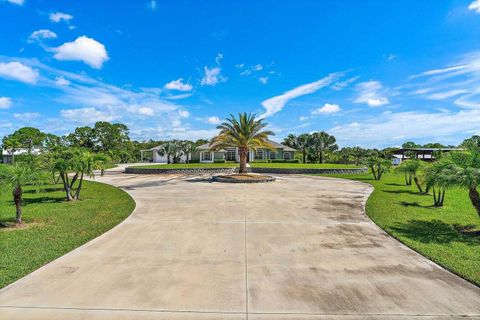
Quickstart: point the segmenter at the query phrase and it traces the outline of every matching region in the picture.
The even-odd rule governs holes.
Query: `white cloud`
[[[415,112],[388,113],[358,122],[337,126],[327,131],[336,136],[338,142],[342,145],[353,146],[351,145],[374,146],[385,146],[399,144],[407,138],[413,140],[418,140],[422,139],[427,140],[438,141],[442,139],[451,139],[452,136],[460,135],[464,137],[468,136],[470,132],[477,132],[479,127],[480,119],[480,110],[464,110],[457,112],[441,112],[437,113]]]
[[[7,0],[9,3],[21,6],[23,5],[25,1],[23,0]]]
[[[61,117],[65,119],[76,123],[85,124],[90,124],[94,123],[98,121],[112,121],[116,119],[116,116],[96,109],[92,107],[84,107],[86,108],[66,109],[62,109],[60,112]]]
[[[55,79],[55,84],[59,86],[66,86],[70,85],[71,82],[63,77],[60,76]]]
[[[12,106],[12,102],[11,98],[7,97],[0,97],[0,109],[8,109]]]
[[[355,76],[344,81],[338,81],[331,85],[331,89],[336,90],[334,91],[339,91],[345,88],[360,78],[359,76]]]
[[[39,76],[38,70],[34,69],[19,62],[9,62],[7,63],[0,63],[0,77],[19,81],[31,84],[35,84],[38,80]]]
[[[263,84],[267,84],[267,83],[269,79],[269,77],[260,77],[258,80]]]
[[[152,0],[148,2],[147,5],[148,8],[153,11],[156,11],[158,7],[157,1],[156,0]]]
[[[190,91],[194,88],[188,83],[183,83],[183,78],[180,78],[172,81],[165,84],[164,88],[171,90],[186,91]]]
[[[153,116],[154,114],[154,110],[152,108],[146,107],[141,107],[138,109],[138,113],[141,115],[148,116]]]
[[[444,92],[440,92],[434,93],[428,96],[429,99],[436,100],[442,100],[463,94],[469,92],[466,90],[459,89],[455,90],[451,90]]]
[[[55,52],[54,57],[58,60],[73,60],[82,61],[93,68],[100,69],[104,63],[109,59],[105,46],[101,43],[91,38],[85,36],[81,36],[74,41],[65,43],[57,48],[53,48],[52,51]]]
[[[273,97],[263,101],[261,105],[265,108],[265,112],[261,116],[264,118],[271,116],[281,111],[288,102],[293,99],[301,96],[313,93],[325,87],[330,85],[341,77],[342,73],[333,73],[319,80],[306,84],[297,87],[291,90],[287,91],[282,94],[278,96]]]
[[[323,114],[327,114],[336,113],[340,111],[340,106],[337,104],[332,104],[326,103],[321,107],[311,112],[315,115]]]
[[[222,122],[220,118],[216,116],[212,116],[207,118],[207,122],[211,124],[220,124]]]
[[[476,0],[471,3],[470,4],[468,8],[470,10],[472,10],[478,13],[480,13],[480,0]]]
[[[35,119],[39,117],[40,115],[39,113],[35,112],[27,112],[25,113],[14,113],[13,115],[16,119],[26,121],[30,121]]]
[[[62,21],[69,22],[73,17],[72,15],[60,12],[56,12],[54,13],[50,13],[49,18],[51,22],[58,23]]]
[[[255,64],[257,65],[250,66],[248,67],[239,74],[242,76],[244,76],[252,74],[252,73],[260,71],[264,69],[265,68],[261,65],[263,64]],[[236,67],[240,69],[242,69],[246,66],[243,64],[237,64]]]
[[[221,68],[219,67],[215,67],[211,69],[210,69],[206,66],[205,65],[204,70],[205,74],[201,80],[201,85],[204,86],[214,86],[219,83],[221,82],[225,82],[226,78],[221,75]]]
[[[300,116],[299,119],[301,121],[305,121],[309,119],[309,117],[307,116]]]
[[[388,104],[389,102],[388,98],[384,96],[384,91],[383,87],[381,83],[377,81],[366,81],[368,82],[363,82],[356,85],[356,89],[358,93],[358,96],[354,102],[357,103],[364,103],[371,107],[377,107]]]
[[[186,110],[179,110],[178,113],[181,118],[188,118],[190,115],[190,113]]]
[[[390,53],[391,54],[383,55],[383,58],[387,60],[387,61],[391,61],[396,59],[398,57],[394,54]]]
[[[29,36],[28,41],[29,42],[40,41],[44,39],[53,39],[57,38],[57,34],[50,30],[46,29],[42,29],[35,31]]]
[[[450,66],[430,70],[409,77],[410,82],[407,88],[413,88],[412,93],[426,99],[439,100],[446,100],[453,98],[452,103],[463,108],[480,108],[480,51],[474,51],[456,59]]]
[[[219,65],[220,65],[221,61],[222,61],[224,56],[223,55],[222,53],[218,53],[215,59],[216,64]]]

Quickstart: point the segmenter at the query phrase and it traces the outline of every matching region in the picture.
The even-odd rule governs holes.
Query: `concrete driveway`
[[[367,185],[350,181],[318,177],[296,176],[281,176],[275,183],[246,185],[211,183],[199,177],[140,175],[127,175],[115,172],[97,180],[121,187],[133,196],[137,204],[135,212],[124,222],[109,232],[78,249],[60,258],[0,291],[0,319],[299,319],[450,319],[465,315],[480,319],[480,289],[441,268],[387,236],[363,214],[363,205],[372,188]]]

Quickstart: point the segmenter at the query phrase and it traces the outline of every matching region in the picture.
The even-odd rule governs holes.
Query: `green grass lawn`
[[[192,163],[184,164],[186,163],[181,163],[179,164],[156,164],[140,166],[131,166],[134,168],[153,168],[172,169],[193,168],[229,168],[238,166],[238,164],[236,163]]]
[[[315,163],[256,163],[255,162],[251,163],[252,168],[253,167],[279,168],[295,168],[302,169],[306,168],[311,169],[329,169],[350,168],[357,168],[359,167],[354,165],[348,164],[333,164],[325,163],[321,164]]]
[[[345,175],[338,175],[339,178],[344,178],[366,182],[374,186],[375,190],[367,201],[366,208],[368,216],[383,229],[403,243],[439,264],[480,286],[480,218],[471,204],[466,190],[458,189],[447,190],[443,209],[432,207],[433,202],[432,195],[425,195],[419,194],[415,186],[405,186],[403,175],[390,173],[385,176],[381,181],[374,181],[371,174]]]
[[[65,195],[60,185],[50,186],[45,186],[45,190],[38,193],[27,187],[24,192],[24,216],[25,226],[20,228],[8,227],[0,227],[0,288],[5,286],[24,276],[45,264],[83,244],[107,231],[122,221],[133,211],[135,204],[132,198],[128,194],[121,190],[111,186],[85,180],[80,201],[72,202],[64,201]],[[14,220],[15,210],[9,193],[0,196],[0,223],[9,224]]]

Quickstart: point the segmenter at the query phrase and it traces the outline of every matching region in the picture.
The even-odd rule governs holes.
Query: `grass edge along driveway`
[[[24,197],[24,212],[25,226],[17,228],[0,228],[0,289],[59,257],[67,253],[106,232],[121,222],[131,214],[135,207],[135,201],[124,191],[109,185],[91,181],[85,181],[81,200],[73,202],[64,201],[65,195],[60,185],[51,185],[45,186],[43,191],[37,192],[31,188],[25,188]],[[0,195],[0,222],[9,222],[13,220],[15,212],[10,193]]]
[[[467,190],[455,188],[446,191],[444,208],[433,208],[433,195],[420,194],[415,186],[406,186],[402,174],[387,173],[380,181],[373,180],[372,174],[332,175],[327,176],[366,182],[374,186],[374,190],[368,199],[366,205],[366,213],[375,223],[389,234],[404,244],[438,264],[480,287],[480,219],[470,202]]]

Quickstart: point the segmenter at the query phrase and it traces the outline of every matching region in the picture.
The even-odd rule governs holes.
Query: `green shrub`
[[[269,163],[269,160],[253,160],[255,161],[250,161],[250,163]]]
[[[196,160],[189,160],[189,163],[200,163],[200,160],[198,159],[194,159]]]
[[[215,158],[214,163],[226,163],[226,161],[222,159],[216,159]]]
[[[300,161],[301,160],[295,159],[288,160],[282,159],[273,159],[269,161],[271,162],[269,163],[299,163]]]

